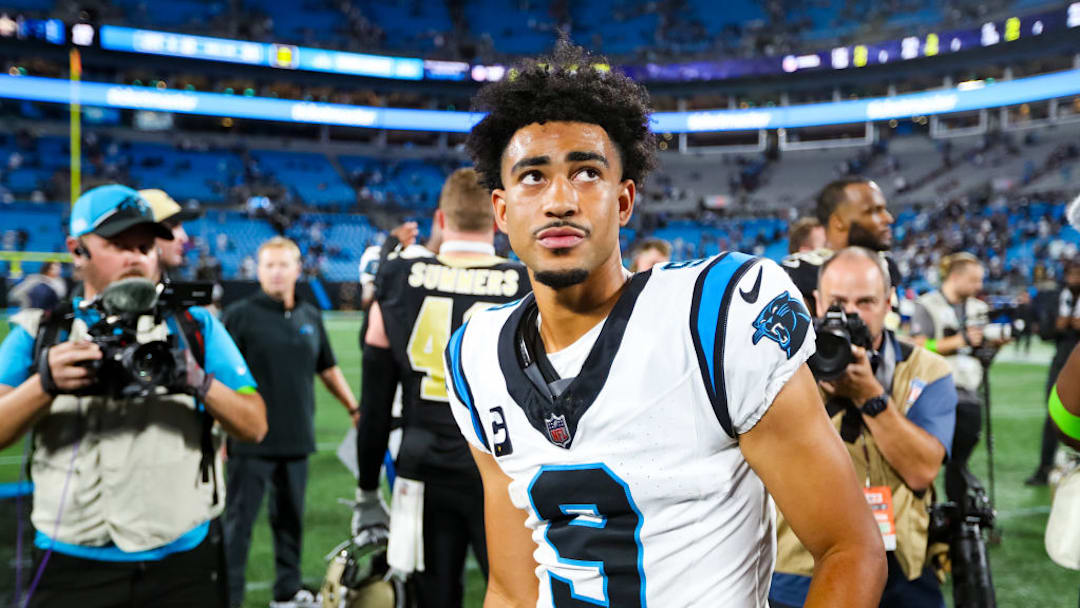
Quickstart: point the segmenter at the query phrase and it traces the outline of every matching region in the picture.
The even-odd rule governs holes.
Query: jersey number
[[[604,465],[598,464],[559,466],[544,466],[530,484],[529,493],[534,511],[539,518],[549,522],[544,537],[555,551],[559,561],[574,571],[586,570],[595,573],[575,582],[549,571],[552,602],[556,608],[582,608],[599,606],[621,608],[646,606],[642,546],[640,540],[642,517],[630,494],[628,486]]]
[[[443,359],[443,354],[453,330],[453,299],[449,297],[427,296],[422,304],[407,345],[406,351],[412,368],[417,372],[425,374],[420,386],[420,398],[427,400],[447,402],[448,398],[445,383],[445,373]],[[477,302],[466,311],[462,322],[467,321],[475,312],[497,305],[489,302]]]

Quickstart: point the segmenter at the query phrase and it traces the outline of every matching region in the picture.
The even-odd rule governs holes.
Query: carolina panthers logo
[[[789,292],[785,291],[767,304],[761,311],[752,325],[756,330],[751,341],[756,345],[763,338],[767,338],[777,343],[790,359],[802,345],[811,322],[811,318],[803,303],[798,299],[790,296]]]
[[[117,212],[127,212],[142,216],[152,216],[152,211],[145,199],[140,196],[128,196],[116,206]]]

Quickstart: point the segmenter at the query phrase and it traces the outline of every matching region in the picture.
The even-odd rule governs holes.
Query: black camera
[[[858,315],[848,315],[841,307],[834,305],[829,308],[822,317],[814,320],[816,336],[816,353],[809,359],[808,364],[816,379],[820,381],[835,380],[843,375],[848,365],[853,362],[852,345],[869,349],[872,345],[872,337],[869,329]]]
[[[100,312],[102,318],[87,329],[91,341],[98,345],[102,353],[102,359],[89,361],[83,364],[94,372],[95,383],[79,393],[86,395],[103,395],[118,399],[144,397],[153,393],[159,387],[170,388],[179,384],[187,375],[185,352],[186,347],[179,333],[173,333],[160,340],[139,343],[137,335],[141,319],[150,317],[155,325],[175,313],[191,306],[209,304],[212,285],[208,283],[172,283],[157,285],[145,279],[133,278],[119,281],[111,285],[86,306]]]
[[[939,503],[932,506],[930,510],[929,541],[948,543],[953,581],[954,605],[958,608],[994,608],[997,602],[992,581],[990,564],[984,536],[985,531],[994,529],[995,513],[991,502],[984,489],[977,483],[967,489],[960,505],[954,502]]]

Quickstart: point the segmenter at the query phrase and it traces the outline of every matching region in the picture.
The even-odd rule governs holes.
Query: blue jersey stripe
[[[475,433],[479,441],[490,450],[490,446],[487,440],[486,435],[477,410],[474,404],[473,397],[462,367],[461,352],[464,333],[467,326],[467,321],[452,335],[446,351],[449,359],[447,373],[449,374],[454,392],[464,405],[469,408]]]
[[[719,421],[729,435],[734,435],[727,411],[725,389],[722,376],[723,364],[721,353],[724,339],[726,319],[720,318],[726,311],[726,303],[730,296],[732,280],[740,269],[749,267],[757,258],[743,253],[726,253],[717,258],[708,265],[699,277],[695,289],[691,315],[691,331],[699,358],[703,379]]]

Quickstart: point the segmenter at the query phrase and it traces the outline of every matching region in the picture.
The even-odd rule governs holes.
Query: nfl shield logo
[[[565,417],[564,415],[553,415],[545,419],[546,429],[551,442],[563,448],[567,448],[571,440]]]

